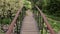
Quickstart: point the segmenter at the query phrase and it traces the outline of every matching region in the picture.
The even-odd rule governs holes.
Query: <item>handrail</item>
[[[47,19],[45,15],[43,13],[38,7],[38,6],[35,5],[36,9],[37,8],[41,15],[44,20],[45,23],[50,31],[51,34],[55,34],[55,33],[52,28],[50,24],[49,24]]]
[[[16,14],[14,18],[9,27],[8,32],[7,30],[6,34],[11,34],[11,32],[12,32],[17,19],[23,7],[24,6],[20,7],[20,8]]]

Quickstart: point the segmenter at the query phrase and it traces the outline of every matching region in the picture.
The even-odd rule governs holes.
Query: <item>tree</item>
[[[56,0],[45,1],[44,3],[46,2],[48,2],[46,3],[47,5],[45,5],[43,6],[44,10],[47,10],[45,12],[47,12],[48,13],[49,12],[50,15],[54,14],[53,15],[55,14],[57,16],[58,12],[60,12],[59,8],[60,9],[60,1]],[[49,2],[49,3],[48,3]]]

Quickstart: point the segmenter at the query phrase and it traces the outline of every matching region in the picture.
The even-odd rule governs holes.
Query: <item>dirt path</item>
[[[23,21],[23,22],[21,30],[21,34],[39,34],[39,30],[38,29],[37,24],[33,16],[33,14],[29,9],[27,12],[26,10],[26,15]]]

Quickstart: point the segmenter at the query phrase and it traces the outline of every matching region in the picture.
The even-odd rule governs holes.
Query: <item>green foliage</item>
[[[52,19],[48,19],[48,20],[55,32],[58,32],[60,28],[60,26],[59,23],[60,25],[59,21],[56,21]]]
[[[8,11],[9,10],[13,11],[12,12],[12,13],[16,13],[16,12],[20,6],[19,4],[19,0],[0,0],[0,11],[1,15],[4,11],[4,13]]]
[[[27,0],[23,0],[23,3],[26,9],[31,9],[32,8],[31,3],[31,2]]]
[[[3,20],[2,24],[10,24],[11,20],[11,19],[6,18],[4,19]]]
[[[43,4],[43,11],[47,12],[47,14],[54,15],[54,16],[58,16],[59,18],[60,14],[59,16],[60,12],[60,9],[59,11],[60,7],[60,1],[56,0],[50,0],[48,1],[44,1],[45,4]],[[49,3],[48,4],[48,2],[49,2]],[[49,12],[49,13],[48,14],[48,12]]]
[[[32,4],[36,4],[37,1],[40,1],[38,0],[29,0]]]
[[[11,20],[9,17],[5,18],[7,15],[10,16],[11,16],[15,15],[17,11],[20,7],[20,2],[19,1],[21,0],[0,0],[0,15],[4,17],[2,21],[3,21],[3,24],[9,24]],[[12,14],[11,15],[8,13],[6,12],[10,12],[10,10]]]

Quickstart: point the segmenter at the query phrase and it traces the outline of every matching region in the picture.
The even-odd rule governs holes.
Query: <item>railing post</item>
[[[40,16],[38,11],[38,18],[37,16],[38,20],[38,27],[40,31]]]

